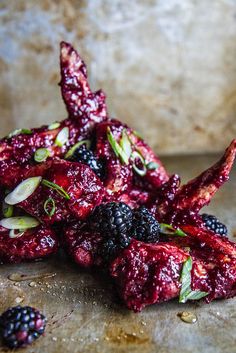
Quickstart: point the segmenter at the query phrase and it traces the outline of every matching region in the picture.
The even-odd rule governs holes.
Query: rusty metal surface
[[[35,353],[67,353],[109,352],[124,353],[128,352],[147,353],[155,352],[164,353],[200,353],[234,353],[236,340],[236,313],[235,309],[236,299],[217,301],[207,305],[200,303],[183,305],[174,301],[160,305],[154,305],[144,310],[138,315],[125,309],[119,301],[108,278],[96,270],[95,273],[84,271],[78,268],[61,254],[57,256],[40,262],[18,265],[5,265],[0,267],[0,310],[4,310],[9,306],[16,305],[16,301],[24,300],[20,303],[34,306],[42,310],[48,318],[48,324],[45,336],[41,338],[30,347],[18,352]],[[228,225],[231,238],[236,231],[236,169],[231,175],[231,181],[218,192],[208,210],[215,213]],[[189,157],[171,157],[165,158],[166,165],[170,172],[177,172],[186,180],[196,175],[216,160],[217,156],[193,156]],[[19,273],[30,275],[49,273],[57,275],[51,278],[31,279],[20,282],[15,282],[8,279],[9,274]],[[198,321],[194,324],[188,324],[181,321],[177,314],[184,310],[190,311],[196,314]],[[0,347],[0,352],[6,352],[5,348]]]

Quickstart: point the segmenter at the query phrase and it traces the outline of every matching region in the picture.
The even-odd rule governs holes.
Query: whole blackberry
[[[123,247],[127,247],[130,242],[130,237],[129,232],[131,228],[132,224],[132,211],[129,206],[124,203],[120,202],[109,202],[111,203],[102,204],[96,207],[90,217],[90,223],[92,228],[102,234],[106,238],[114,238],[116,243]]]
[[[227,236],[228,231],[226,226],[222,223],[213,215],[206,214],[202,214],[202,219],[206,228],[222,236]]]
[[[46,323],[46,319],[40,312],[33,308],[28,306],[25,307],[17,306],[9,309],[3,313],[0,317],[0,329],[1,335],[3,339],[4,344],[11,348],[16,348],[23,347],[30,344],[40,336],[44,333]]]
[[[99,178],[101,178],[103,174],[103,165],[99,159],[94,155],[92,151],[88,150],[83,144],[82,146],[75,150],[75,151],[72,158],[75,161],[80,162],[89,166]]]
[[[141,207],[133,212],[133,219],[132,236],[138,240],[149,243],[154,243],[159,241],[160,226],[159,224],[152,214],[143,206],[141,206]]]

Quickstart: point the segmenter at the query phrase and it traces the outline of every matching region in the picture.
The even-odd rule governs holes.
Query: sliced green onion
[[[12,238],[17,238],[21,237],[24,233],[24,231],[22,230],[11,229],[9,233],[9,237]]]
[[[65,143],[66,144],[69,138],[69,129],[68,127],[64,127],[58,134],[56,138],[55,143],[58,147],[62,147]]]
[[[155,162],[148,162],[150,163],[146,164],[146,166],[148,170],[154,170],[158,168],[159,166],[159,164]]]
[[[126,164],[127,166],[129,163],[129,154],[128,156],[125,150],[123,150],[123,149],[115,139],[110,129],[111,128],[108,128],[107,133],[107,137],[110,144],[113,150],[117,157],[121,159],[122,163]]]
[[[27,216],[23,216],[21,217],[15,217],[5,218],[0,221],[0,226],[9,229],[21,230],[33,228],[38,226],[40,223],[38,220],[32,217]]]
[[[46,214],[50,217],[52,217],[54,214],[56,210],[56,207],[55,202],[53,198],[49,198],[45,201],[44,206],[44,210]]]
[[[120,142],[120,147],[122,148],[126,155],[128,159],[130,158],[132,151],[132,149],[130,141],[127,134],[126,129],[123,129],[122,132],[122,136]]]
[[[60,127],[60,123],[59,122],[55,122],[53,123],[48,126],[48,130],[52,130],[56,129]]]
[[[58,192],[58,194],[59,194],[66,199],[70,199],[70,196],[69,195],[63,188],[56,184],[45,179],[42,180],[42,185],[43,185]]]
[[[145,161],[143,157],[139,152],[135,151],[134,151],[131,156],[132,162],[133,160],[133,164],[132,166],[136,173],[140,175],[141,176],[142,176],[146,175],[147,171],[146,164],[145,166]],[[141,169],[135,164],[135,160],[138,159],[141,161],[142,165],[142,169]]]
[[[19,203],[25,200],[30,196],[33,194],[33,193],[37,188],[41,182],[42,178],[41,176],[37,177],[32,177],[25,180],[18,185],[11,193],[6,196],[5,201],[6,203],[10,205],[14,205]]]
[[[34,160],[39,163],[46,161],[46,160],[50,155],[50,153],[48,149],[46,148],[40,148],[36,150],[34,156]]]
[[[8,204],[4,201],[3,200],[2,207],[2,212],[4,217],[7,218],[12,217],[14,209],[13,206]]]
[[[83,140],[81,141],[80,141],[70,148],[66,154],[65,154],[64,158],[67,159],[71,158],[73,155],[76,149],[78,149],[80,146],[85,144],[88,149],[91,147],[91,141],[89,140]]]
[[[184,262],[183,266],[180,279],[181,284],[181,288],[179,298],[179,302],[181,303],[185,303],[189,300],[198,300],[208,295],[208,293],[207,292],[199,291],[192,291],[191,288],[191,276],[192,264],[192,260],[191,256]]]
[[[133,133],[135,136],[143,140],[143,138],[141,134],[141,133],[136,130],[134,130]]]
[[[183,232],[180,228],[174,228],[172,225],[168,224],[161,223],[160,226],[161,230],[160,231],[162,234],[178,236],[182,237],[186,237],[187,235],[187,234]]]
[[[8,134],[7,138],[10,138],[17,135],[22,134],[32,134],[32,130],[28,129],[17,129]]]

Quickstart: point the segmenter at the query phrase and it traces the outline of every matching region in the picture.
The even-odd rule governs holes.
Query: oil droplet
[[[185,311],[178,313],[177,316],[180,317],[181,320],[186,323],[193,324],[197,322],[197,317],[194,313]]]
[[[29,286],[32,287],[36,287],[37,285],[37,283],[33,281],[29,283]]]
[[[20,297],[16,297],[15,300],[16,303],[18,304],[24,301],[24,298]]]

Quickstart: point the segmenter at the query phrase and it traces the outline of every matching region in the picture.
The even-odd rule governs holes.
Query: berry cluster
[[[104,242],[101,251],[102,257],[109,261],[117,252],[120,248],[125,248],[130,244],[131,238],[135,238],[141,241],[148,242],[158,242],[159,238],[160,227],[159,224],[149,211],[143,206],[133,211],[132,211],[130,207],[124,203],[120,202],[109,202],[111,203],[102,204],[96,207],[95,208],[90,218],[90,222],[91,228],[95,231],[97,231],[104,236]]]
[[[38,311],[34,308],[27,306],[26,307],[16,306],[9,309],[3,313],[0,317],[0,329],[4,344],[10,348],[16,348],[23,347],[30,344],[42,335],[44,332],[46,324],[46,318]]]

